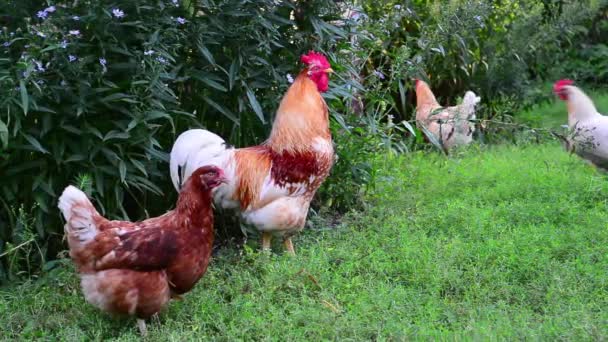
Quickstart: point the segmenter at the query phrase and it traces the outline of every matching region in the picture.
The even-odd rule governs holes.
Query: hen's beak
[[[328,68],[324,70],[324,72],[330,74],[334,72],[335,71],[331,68]]]

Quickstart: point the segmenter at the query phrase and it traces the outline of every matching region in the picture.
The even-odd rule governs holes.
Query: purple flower
[[[383,80],[385,79],[385,75],[381,72],[376,70],[372,73],[380,79]]]
[[[291,74],[287,74],[286,77],[288,81],[290,84],[294,82],[293,76]]]
[[[77,36],[80,35],[80,31],[78,30],[70,30],[69,33],[69,35]]]
[[[54,6],[51,6],[47,7],[44,11],[48,13],[52,13],[56,11],[56,7]]]
[[[99,63],[103,66],[105,67],[107,62],[105,58],[99,58]]]
[[[173,4],[177,7],[179,6],[179,4],[178,0],[171,0]]]
[[[46,19],[48,15],[48,12],[47,12],[43,10],[44,11],[38,11],[36,15],[38,18],[42,19]]]
[[[7,41],[8,42],[4,42],[3,45],[4,47],[8,47],[12,44],[11,43]]]
[[[157,61],[163,64],[164,64],[168,61],[166,59],[160,56],[156,58]]]
[[[112,14],[117,18],[121,18],[124,17],[124,12],[121,10],[117,8],[115,8],[112,10]]]
[[[185,24],[186,21],[187,20],[181,17],[177,17],[179,18],[176,18],[176,21],[180,24]]]
[[[60,42],[60,47],[64,49],[66,49],[68,45],[68,42],[65,40],[64,40]]]
[[[153,50],[146,50],[148,51],[144,51],[144,55],[147,56],[149,56],[155,53]]]
[[[77,60],[77,57],[73,55],[70,55],[68,56],[69,62],[73,62]]]

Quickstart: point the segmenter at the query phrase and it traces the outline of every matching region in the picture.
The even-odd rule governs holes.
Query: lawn
[[[381,176],[368,198],[369,207],[366,211],[348,213],[336,228],[315,219],[315,229],[309,229],[295,239],[297,256],[293,257],[277,252],[271,255],[257,253],[254,245],[240,250],[225,248],[213,261],[207,274],[195,289],[182,300],[173,302],[160,316],[160,321],[149,322],[150,340],[354,340],[464,339],[603,340],[608,338],[608,185],[606,177],[575,157],[564,152],[556,142],[540,145],[506,145],[487,147],[474,146],[449,159],[435,153],[415,153],[398,157],[382,157],[374,162]],[[71,264],[67,263],[39,280],[0,291],[1,336],[8,338],[63,340],[102,339],[135,340],[139,339],[134,319],[113,319],[84,302]]]

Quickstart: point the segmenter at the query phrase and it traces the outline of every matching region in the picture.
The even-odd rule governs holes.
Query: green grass
[[[471,149],[457,158],[446,159],[436,154],[419,154],[382,160],[375,164],[383,171],[374,193],[370,195],[370,209],[364,213],[350,213],[337,229],[309,230],[296,239],[297,257],[258,254],[247,247],[243,252],[227,249],[214,259],[207,274],[196,288],[181,301],[174,302],[161,314],[160,323],[150,323],[150,339],[182,341],[191,339],[246,340],[311,340],[334,339],[347,340],[437,338],[580,340],[608,338],[608,209],[608,182],[604,176],[554,145],[521,146],[503,146],[482,150]],[[81,339],[102,339],[135,340],[138,336],[133,320],[111,318],[85,303],[71,267],[62,267],[40,280],[5,290],[0,295],[1,335],[8,338]]]
[[[519,114],[517,118],[521,121],[526,123],[533,127],[540,127],[554,129],[560,129],[560,126],[567,124],[567,113],[566,104],[562,101],[556,100],[550,103],[543,103]],[[608,115],[608,93],[602,92],[589,92],[588,94],[594,102],[599,112],[605,115]]]

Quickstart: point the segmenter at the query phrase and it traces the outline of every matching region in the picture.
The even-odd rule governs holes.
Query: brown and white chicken
[[[71,257],[76,266],[81,279],[81,285],[86,301],[111,314],[132,315],[138,317],[138,326],[142,335],[146,334],[145,319],[159,312],[171,298],[189,291],[205,273],[211,255],[214,233],[211,191],[225,181],[224,172],[216,166],[205,166],[196,170],[183,186],[175,209],[161,216],[139,222],[111,221],[101,216],[84,193],[73,186],[68,186],[60,197],[58,206],[66,221],[65,228]]]
[[[448,151],[457,146],[466,145],[472,143],[475,126],[471,120],[475,120],[475,107],[480,102],[480,98],[471,91],[466,91],[462,104],[450,107],[442,107],[437,101],[429,86],[426,82],[417,79],[415,82],[415,90],[417,99],[416,120],[418,125],[426,128],[441,145],[444,150]]]

